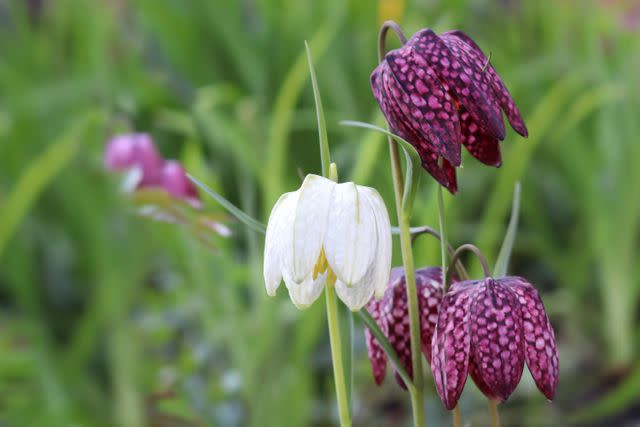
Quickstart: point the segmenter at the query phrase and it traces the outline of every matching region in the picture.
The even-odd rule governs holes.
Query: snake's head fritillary
[[[387,289],[384,295],[380,301],[373,299],[367,304],[367,308],[374,318],[396,352],[404,368],[411,377],[413,376],[406,282],[403,268],[399,267],[392,270]],[[418,305],[420,318],[421,348],[427,360],[431,361],[431,343],[437,319],[438,308],[442,299],[442,276],[441,269],[436,267],[427,267],[416,270],[416,283],[418,294]],[[386,370],[386,355],[367,327],[365,335],[374,378],[379,386],[384,379]],[[406,384],[396,372],[395,376],[398,384],[405,388]]]
[[[499,142],[505,138],[505,127],[502,116],[503,110],[512,126],[520,135],[527,136],[528,132],[518,109],[504,84],[482,51],[474,41],[461,31],[451,31],[436,35],[430,28],[419,31],[400,48],[389,52],[371,75],[371,84],[374,95],[392,131],[405,139],[413,145],[421,156],[423,167],[442,185],[454,194],[457,190],[455,167],[460,166],[462,144],[475,158],[488,165],[498,167],[501,163]]]
[[[452,410],[456,405],[469,373],[481,392],[491,399],[503,402],[512,394],[519,382],[526,362],[537,386],[548,399],[553,399],[558,384],[558,355],[554,332],[537,291],[530,283],[520,277],[507,277],[499,279],[488,278],[478,281],[467,281],[454,284],[443,299],[433,341],[433,357],[431,363],[437,390],[445,406]]]

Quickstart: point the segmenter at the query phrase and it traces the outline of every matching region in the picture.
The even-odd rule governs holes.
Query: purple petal
[[[488,77],[494,95],[497,99],[501,108],[505,113],[513,129],[524,137],[528,136],[528,131],[520,113],[511,95],[499,76],[491,64],[489,64],[485,71]],[[450,40],[458,40],[462,49],[469,54],[473,54],[483,65],[487,63],[487,58],[477,44],[467,35],[464,32],[457,30],[442,33],[441,37]]]
[[[377,385],[381,385],[384,380],[386,372],[386,355],[384,351],[368,328],[365,328],[365,336],[369,359],[371,364],[373,377]],[[386,335],[388,329],[386,324],[381,323],[380,302],[373,298],[366,306],[366,308],[380,327],[382,331]]]
[[[518,385],[523,371],[525,358],[522,334],[522,316],[517,298],[510,288],[488,277],[480,284],[471,307],[471,316],[472,354],[477,367],[479,376],[492,392],[491,398],[496,398],[503,401],[509,397]]]
[[[494,98],[488,83],[488,79],[481,73],[482,65],[479,69],[470,60],[468,55],[462,55],[459,49],[454,46],[447,44],[432,31],[427,28],[416,33],[407,44],[414,47],[415,51],[424,58],[426,63],[435,70],[440,79],[445,83],[458,103],[469,111],[476,122],[482,124],[488,133],[501,140],[505,138],[505,131],[499,106]]]
[[[477,387],[488,399],[495,400],[501,400],[491,388],[484,380],[477,364],[474,358],[472,357],[469,364],[469,374]]]
[[[390,283],[381,302],[381,315],[388,328],[386,335],[390,343],[396,352],[400,361],[410,377],[413,378],[410,325],[408,307],[405,276],[403,274]],[[406,389],[406,385],[400,376],[396,373],[395,377],[400,386]]]
[[[501,163],[501,155],[500,151],[499,140],[489,135],[476,123],[472,119],[470,113],[463,108],[460,113],[462,140],[463,144],[472,155],[481,162],[490,166],[500,167]]]
[[[558,353],[554,331],[545,311],[543,303],[536,289],[527,281],[518,277],[508,277],[499,280],[510,288],[515,294],[521,307],[523,320],[524,344],[526,363],[539,390],[550,400],[554,398],[557,387],[559,374],[559,364]]]
[[[374,95],[393,132],[411,143],[417,150],[422,160],[423,167],[442,185],[455,195],[457,188],[457,183],[455,169],[446,159],[443,159],[441,167],[438,163],[439,156],[432,151],[429,144],[422,138],[418,137],[412,129],[407,127],[402,118],[404,114],[400,110],[395,100],[390,94],[389,84],[393,84],[394,80],[389,71],[388,65],[385,60],[373,72],[371,78],[371,83]]]
[[[437,324],[433,340],[433,346],[431,366],[437,391],[445,407],[450,410],[455,407],[460,396],[467,378],[469,363],[471,336],[469,328],[470,308],[471,298],[475,292],[474,287],[452,286],[449,291],[444,297],[439,311]]]
[[[460,165],[461,158],[460,147],[460,126],[457,110],[449,93],[444,89],[437,76],[423,57],[417,54],[408,46],[386,53],[385,60],[389,65],[392,75],[389,86],[391,92],[402,112],[407,125],[430,146],[431,151],[445,158],[454,166]]]
[[[435,330],[437,324],[439,307],[442,300],[442,269],[437,267],[420,268],[416,272],[416,284],[418,292],[418,298],[420,317],[422,351],[430,364],[432,357],[432,341]]]
[[[162,171],[162,186],[171,196],[185,201],[193,207],[197,209],[203,207],[197,190],[192,182],[187,178],[186,173],[182,166],[177,161],[171,160],[167,160]]]

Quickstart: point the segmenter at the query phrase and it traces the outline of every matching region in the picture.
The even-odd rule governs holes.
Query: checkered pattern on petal
[[[528,131],[519,111],[511,95],[492,65],[489,63],[485,71],[490,82],[493,93],[502,109],[505,113],[513,129],[524,137],[528,136]],[[467,54],[475,54],[483,64],[487,64],[487,58],[479,47],[470,37],[460,30],[454,30],[442,34],[440,37],[451,40],[457,40],[461,42],[460,46]]]
[[[472,59],[451,44],[447,44],[445,40],[435,34],[432,30],[426,29],[419,31],[406,43],[424,57],[428,63],[436,72],[438,76],[447,86],[459,104],[463,106],[469,111],[476,122],[481,124],[490,134],[499,139],[504,139],[505,131],[500,109],[489,86],[488,80],[481,71],[482,65],[478,68]]]
[[[522,375],[524,364],[524,348],[522,334],[522,317],[520,307],[515,295],[510,288],[493,279],[489,278],[478,285],[471,307],[471,326],[472,354],[479,376],[482,380],[479,388],[487,387],[491,392],[491,396],[501,401],[506,400],[516,388]]]
[[[475,290],[473,286],[463,287],[452,286],[444,297],[439,311],[437,324],[432,343],[433,347],[431,365],[437,391],[445,407],[450,410],[455,407],[464,387],[468,374],[471,340],[469,320],[471,311],[470,307]]]
[[[365,327],[365,337],[368,354],[371,364],[373,377],[377,385],[381,385],[384,380],[386,372],[386,367],[387,359],[384,351],[369,329]],[[366,306],[366,308],[379,326],[383,333],[387,334],[386,327],[381,324],[380,319],[381,315],[380,310],[380,302],[373,298]]]
[[[559,373],[559,363],[557,346],[553,329],[546,313],[541,299],[536,289],[524,279],[517,277],[507,277],[499,280],[514,291],[521,308],[523,321],[523,334],[526,363],[539,390],[550,400],[554,398],[558,383]]]

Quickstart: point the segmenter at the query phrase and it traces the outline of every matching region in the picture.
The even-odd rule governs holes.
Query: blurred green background
[[[343,178],[378,188],[394,216],[387,147],[380,135],[338,125],[342,118],[383,123],[369,88],[369,74],[376,64],[376,36],[381,19],[396,18],[409,34],[423,27],[465,30],[487,52],[521,108],[531,135],[526,141],[510,130],[503,145],[504,163],[500,169],[485,168],[465,153],[458,196],[446,198],[450,239],[455,245],[470,241],[479,245],[493,262],[504,231],[515,181],[522,181],[522,218],[510,272],[527,277],[539,287],[559,340],[561,375],[556,402],[547,403],[526,373],[516,393],[501,408],[504,426],[636,426],[640,424],[639,306],[640,268],[638,257],[640,210],[640,5],[638,1],[522,0],[323,0],[0,0],[0,426],[330,426],[336,420],[328,339],[322,302],[303,312],[294,309],[283,289],[274,300],[267,298],[262,281],[262,236],[246,231],[207,199],[206,211],[224,220],[234,233],[230,238],[194,232],[192,227],[157,222],[137,215],[133,200],[119,192],[118,178],[103,171],[101,156],[105,141],[114,133],[133,130],[151,132],[164,156],[181,159],[190,172],[263,221],[279,194],[298,187],[301,174],[319,171],[316,123],[303,41],[310,40],[326,111],[332,154]],[[361,325],[356,322],[354,418],[355,426],[402,426],[411,423],[407,396],[390,377],[380,389],[371,379]],[[438,225],[433,181],[425,176],[416,203],[413,225]],[[487,409],[481,395],[469,381],[460,403],[464,419],[474,426],[488,425]],[[451,425],[428,378],[427,414],[430,427]],[[438,245],[425,236],[415,244],[417,265],[439,265]]]

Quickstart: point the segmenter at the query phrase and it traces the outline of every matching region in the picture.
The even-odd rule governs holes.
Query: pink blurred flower
[[[143,133],[134,133],[115,136],[107,144],[104,154],[104,163],[106,168],[113,171],[130,171],[128,187],[134,190],[148,188],[160,188],[166,191],[170,196],[188,203],[194,208],[199,209],[202,205],[197,189],[188,178],[182,165],[177,160],[164,160],[157,150],[150,135]]]
[[[162,170],[162,187],[173,197],[184,201],[188,203],[197,210],[203,206],[196,188],[193,183],[189,180],[183,167],[176,160],[167,160]]]
[[[109,141],[104,153],[104,164],[107,169],[119,171],[137,169],[140,175],[134,187],[135,188],[159,186],[162,184],[162,173],[164,161],[158,152],[149,134],[139,133],[125,134],[116,136]]]

